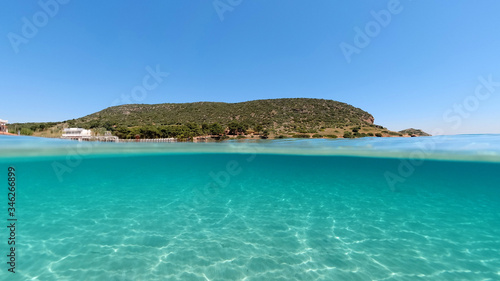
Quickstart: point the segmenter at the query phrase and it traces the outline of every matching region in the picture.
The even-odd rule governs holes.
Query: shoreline
[[[0,135],[6,135],[15,136],[19,136],[16,134],[8,133],[4,132],[0,132]]]

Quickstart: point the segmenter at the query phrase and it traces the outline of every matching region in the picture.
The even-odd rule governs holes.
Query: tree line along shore
[[[424,136],[428,135],[418,129],[410,129],[397,132],[391,131],[384,127],[372,124],[339,126],[335,128],[321,128],[317,130],[301,130],[285,132],[267,129],[262,125],[257,125],[253,127],[237,122],[233,122],[225,126],[218,123],[206,124],[189,123],[182,125],[151,125],[127,127],[100,127],[86,128],[92,130],[94,135],[99,136],[103,136],[109,133],[121,139],[132,139],[139,138],[144,139],[167,138],[175,138],[181,140],[191,140],[196,137],[209,137],[218,140],[233,139],[251,139],[255,138],[268,139],[297,138],[328,138],[332,139],[341,138],[384,137],[407,137]],[[18,130],[21,135],[55,138],[61,137],[64,128],[68,128],[66,123],[17,123],[10,125]]]

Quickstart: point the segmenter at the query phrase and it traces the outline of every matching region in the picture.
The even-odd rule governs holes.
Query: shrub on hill
[[[310,138],[310,136],[306,134],[297,134],[293,135],[293,138]]]
[[[353,136],[352,132],[347,131],[345,132],[344,133],[343,138],[354,138],[354,134]]]

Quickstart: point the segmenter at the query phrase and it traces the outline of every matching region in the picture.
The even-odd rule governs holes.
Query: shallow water
[[[442,138],[370,138],[351,140],[302,140],[208,144],[93,144],[29,138],[0,137],[0,170],[6,185],[8,166],[16,167],[16,194],[16,274],[9,273],[3,257],[0,280],[415,280],[500,280],[500,192],[498,177],[500,169],[500,136],[458,136]],[[1,219],[7,220],[7,189],[2,197]],[[6,252],[8,232],[2,230],[2,253]]]

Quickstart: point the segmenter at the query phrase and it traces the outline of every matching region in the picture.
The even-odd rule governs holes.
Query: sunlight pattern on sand
[[[383,172],[395,169],[401,160],[375,157],[311,156],[276,154],[212,153],[178,153],[114,155],[95,155],[85,158],[59,181],[51,165],[63,158],[47,156],[31,161],[15,158],[1,158],[0,169],[14,164],[18,172],[19,254],[15,280],[411,280],[465,280],[500,279],[500,191],[497,178],[500,164],[492,162],[442,161],[426,160],[394,193],[387,185]],[[0,279],[11,277],[2,269]],[[228,167],[228,163],[237,164],[237,168]],[[360,145],[368,140],[358,140]]]

